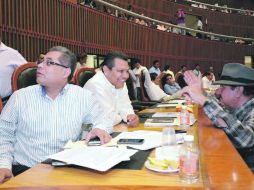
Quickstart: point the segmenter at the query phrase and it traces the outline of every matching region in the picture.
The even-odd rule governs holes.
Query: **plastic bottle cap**
[[[194,141],[194,136],[192,135],[188,135],[184,136],[184,141],[188,141],[189,142]]]

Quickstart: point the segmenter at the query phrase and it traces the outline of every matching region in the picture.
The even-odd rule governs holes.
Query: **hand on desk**
[[[0,168],[0,184],[5,182],[12,178],[13,176],[12,172],[8,169],[6,168]]]
[[[137,115],[133,114],[129,114],[127,117],[127,124],[132,127],[137,127],[139,123],[139,117]]]
[[[86,143],[90,142],[88,141],[96,137],[97,135],[100,138],[101,144],[104,144],[110,141],[111,140],[111,136],[104,130],[98,128],[94,128],[93,130],[88,133],[86,139]]]

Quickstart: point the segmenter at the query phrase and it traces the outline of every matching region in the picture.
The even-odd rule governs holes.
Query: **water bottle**
[[[180,125],[179,125],[181,129],[186,130],[189,128],[190,124],[190,115],[188,111],[186,106],[184,105],[183,104],[180,114],[180,120],[179,118],[180,122]]]
[[[194,136],[192,135],[186,135],[184,138],[185,142],[184,143],[181,147],[179,151],[179,157],[180,161],[179,168],[179,176],[181,181],[188,184],[197,182],[199,178],[199,151],[197,146],[195,145],[194,140]]]

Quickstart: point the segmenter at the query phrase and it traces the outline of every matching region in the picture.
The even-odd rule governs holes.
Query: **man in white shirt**
[[[160,68],[160,64],[159,60],[154,60],[153,62],[153,66],[149,69],[149,73],[156,73],[159,77],[161,73],[159,66]]]
[[[202,88],[205,90],[211,91],[209,90],[212,88],[212,84],[213,80],[212,82],[213,76],[213,74],[209,71],[205,73],[204,72],[204,77],[202,77]]]
[[[145,75],[145,79],[144,86],[148,96],[149,96],[150,100],[155,101],[168,101],[172,99],[177,98],[178,96],[177,94],[169,95],[166,94],[160,87],[160,77],[155,73],[149,73],[147,69],[145,69],[143,73]]]
[[[200,65],[198,64],[196,64],[194,69],[193,72],[196,76],[201,77],[202,75],[200,69]]]
[[[170,74],[171,75],[173,80],[175,80],[175,77],[173,71],[171,70],[171,66],[168,64],[167,63],[164,67],[164,69],[163,73],[166,74]]]
[[[13,175],[17,175],[39,163],[46,159],[50,155],[61,151],[68,140],[77,141],[81,133],[83,123],[91,123],[93,126],[86,138],[86,142],[98,135],[102,143],[108,142],[111,138],[109,134],[113,129],[113,122],[109,118],[107,112],[103,111],[98,102],[92,93],[76,85],[68,84],[68,77],[71,78],[76,66],[76,57],[69,49],[59,46],[50,49],[43,59],[38,62],[37,77],[37,85],[35,85],[15,91],[8,101],[0,116],[0,184],[10,179]]]
[[[134,59],[133,64],[134,62],[134,65],[135,69],[134,67],[133,72],[135,76],[135,83],[137,95],[136,96],[139,100],[141,95],[140,88],[140,83],[139,78],[141,75],[143,70],[147,68],[145,67],[140,64],[142,62],[138,59]]]
[[[2,42],[1,41],[1,35],[0,37],[0,96],[3,100],[4,99],[10,96],[12,92],[11,83],[11,79],[12,75],[16,68],[23,64],[27,63],[27,62],[19,52],[7,46]]]
[[[199,30],[203,30],[203,24],[201,20],[201,17],[198,17],[197,26],[198,31]]]
[[[84,88],[89,90],[94,93],[94,94],[105,110],[110,113],[110,117],[114,122],[114,124],[119,124],[122,120],[130,126],[137,126],[139,122],[139,117],[135,114],[128,95],[128,90],[125,82],[129,76],[129,66],[127,61],[128,57],[124,54],[120,52],[112,52],[107,54],[101,66],[101,71],[98,71],[95,76],[88,80],[84,87]]]

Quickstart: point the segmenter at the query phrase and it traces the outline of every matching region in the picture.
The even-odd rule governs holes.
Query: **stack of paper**
[[[175,126],[179,126],[180,123],[179,118],[179,114],[175,114],[176,117],[170,117],[170,113],[167,119],[167,113],[163,114],[164,113],[159,113],[156,115],[156,113],[153,115],[158,116],[162,116],[164,117],[163,119],[159,118],[155,118],[147,119],[144,124],[145,127],[164,127]],[[190,125],[193,125],[196,121],[196,120],[193,114],[190,113]],[[153,117],[155,116],[151,116]]]
[[[159,117],[166,118],[177,118],[179,116],[179,112],[157,112],[153,114],[152,117],[155,118]]]
[[[179,104],[177,103],[171,103],[173,104],[169,103],[162,103],[164,104],[159,104],[155,107],[160,108],[170,107],[174,108]]]
[[[137,130],[139,131],[129,132],[124,132],[120,134],[116,137],[111,140],[110,143],[106,144],[106,146],[112,146],[117,145],[117,141],[122,138],[127,139],[144,139],[144,143],[139,145],[126,145],[129,147],[134,148],[140,150],[147,150],[161,146],[162,146],[162,132],[156,131],[151,131],[141,130]],[[181,143],[184,141],[184,137],[186,134],[187,133],[182,133],[180,134],[176,134],[176,141],[177,143]],[[120,146],[125,146],[123,145],[122,145]]]
[[[177,100],[171,100],[165,103],[174,104],[181,104],[186,103],[186,100],[184,99],[181,99]]]
[[[49,156],[48,158],[55,160],[56,160],[70,164],[76,165],[96,170],[103,172],[106,171],[117,164],[123,161],[128,161],[132,155],[134,155],[137,151],[138,150],[126,149],[121,149],[114,147],[106,147],[98,146],[96,147],[83,147],[79,148],[69,149],[63,151]]]

